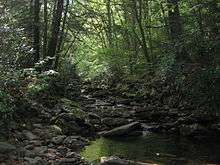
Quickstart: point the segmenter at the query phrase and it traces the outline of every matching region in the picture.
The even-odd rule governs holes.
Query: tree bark
[[[113,47],[113,43],[112,30],[112,20],[111,5],[111,0],[106,0],[106,4],[107,14],[107,37],[110,49],[111,48]]]
[[[47,55],[47,45],[48,35],[47,37],[48,33],[48,15],[47,2],[48,4],[47,0],[44,0],[44,27],[43,42],[43,54],[42,52],[43,56],[44,59]]]
[[[58,44],[58,40],[60,32],[61,18],[62,18],[63,6],[64,0],[57,0],[55,6],[56,4],[55,9],[52,20],[51,30],[51,34],[48,44],[47,56],[54,57],[55,57],[57,49]]]
[[[40,11],[40,1],[38,0],[34,0],[33,15],[34,13],[33,20],[33,41],[34,57],[34,63],[38,62],[40,58],[40,15],[39,17]]]
[[[167,0],[168,14],[168,18],[170,33],[170,37],[172,41],[174,44],[176,57],[176,61],[181,63],[189,60],[187,56],[187,52],[183,44],[184,44],[183,40],[182,39],[183,31],[183,27],[181,17],[180,15],[179,4],[178,5],[179,0]]]
[[[61,49],[63,45],[63,42],[65,30],[67,18],[68,9],[69,5],[69,0],[66,0],[66,4],[64,14],[62,25],[62,29],[60,35],[57,48],[57,52],[55,62],[55,69],[56,69],[58,68],[59,60]]]
[[[145,57],[148,62],[149,62],[150,58],[149,60],[149,55],[148,51],[146,38],[145,33],[144,26],[143,28],[142,21],[142,0],[138,0],[139,6],[138,8],[137,5],[137,1],[135,0],[133,0],[133,4],[135,16],[137,21],[138,26],[140,31],[142,44],[141,44],[143,51]]]

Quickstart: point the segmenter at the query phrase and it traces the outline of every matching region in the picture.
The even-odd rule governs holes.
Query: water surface
[[[111,139],[101,138],[96,140],[81,153],[86,159],[94,164],[98,164],[100,157],[107,156],[118,156],[126,158],[133,160],[162,165],[220,165],[220,139],[207,138],[205,139],[195,140],[183,138],[173,137],[157,134],[148,134],[142,137],[129,138]]]

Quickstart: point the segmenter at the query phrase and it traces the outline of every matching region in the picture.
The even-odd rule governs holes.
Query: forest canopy
[[[196,0],[189,1],[183,0],[129,0],[58,0],[54,1],[48,0],[34,0],[12,1],[2,0],[0,3],[0,27],[1,39],[0,64],[1,80],[5,85],[1,90],[7,95],[17,95],[17,92],[9,90],[8,84],[12,85],[21,84],[12,89],[20,91],[21,96],[28,91],[36,92],[48,87],[48,79],[42,78],[45,73],[52,74],[60,74],[62,81],[68,82],[71,76],[84,81],[97,81],[111,87],[121,82],[128,81],[141,81],[145,82],[158,80],[173,84],[182,90],[189,88],[193,90],[187,91],[187,96],[201,95],[210,99],[216,104],[216,96],[218,93],[216,86],[219,74],[220,31],[220,3],[216,0],[206,0],[208,1]],[[27,74],[30,82],[22,82],[22,80],[27,81]],[[33,80],[33,77],[38,78],[43,80]],[[213,89],[212,94],[206,89]]]
[[[151,164],[219,164],[220,106],[220,0],[0,0],[0,164],[22,164],[27,165],[46,164],[63,165],[69,164],[80,165],[90,165],[79,153],[92,140],[98,140],[84,153],[89,155],[94,162],[102,156],[120,155],[119,157],[101,158],[101,165],[120,164],[132,164],[136,165]],[[120,137],[122,141],[111,140],[112,137]],[[134,161],[145,161],[140,163]]]

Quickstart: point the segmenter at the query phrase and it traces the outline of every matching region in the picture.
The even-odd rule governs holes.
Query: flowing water
[[[148,134],[141,137],[130,138],[112,139],[101,138],[94,141],[82,152],[82,156],[89,161],[96,165],[99,161],[100,157],[107,156],[117,156],[126,158],[132,160],[161,165],[220,165],[220,139],[209,139],[209,138],[197,140],[191,140],[183,138],[173,137],[157,134]]]

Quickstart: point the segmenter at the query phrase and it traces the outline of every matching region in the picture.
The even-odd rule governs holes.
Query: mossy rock
[[[78,118],[83,119],[87,118],[88,115],[82,110],[81,111],[80,104],[78,102],[74,101],[64,98],[60,99],[59,103],[63,108],[68,110],[74,117]]]

